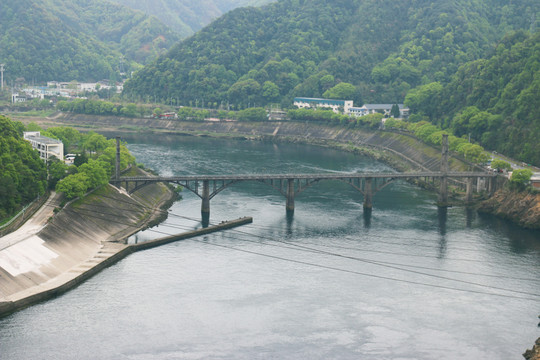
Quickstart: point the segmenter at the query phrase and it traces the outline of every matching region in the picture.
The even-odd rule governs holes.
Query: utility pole
[[[0,91],[3,91],[4,89],[4,68],[5,64],[0,64]]]

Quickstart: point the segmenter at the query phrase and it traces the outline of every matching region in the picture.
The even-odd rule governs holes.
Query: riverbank
[[[141,118],[132,118],[59,113],[49,118],[21,117],[17,119],[25,123],[34,122],[43,127],[58,126],[70,126],[80,130],[90,130],[112,132],[149,132],[196,136],[223,137],[239,140],[245,140],[302,143],[334,148],[368,155],[397,167],[402,171],[413,170],[423,170],[436,171],[440,170],[441,151],[420,141],[414,137],[404,133],[376,131],[365,129],[350,129],[338,126],[328,126],[315,123],[285,122],[220,122],[216,121],[192,122],[173,120]],[[466,171],[473,165],[454,156],[449,159],[449,166],[452,171]]]
[[[495,193],[492,197],[480,203],[477,208],[480,212],[491,214],[512,221],[522,227],[540,230],[540,193],[518,192],[513,191],[503,188]]]
[[[0,250],[0,317],[32,304],[58,295],[79,284],[86,279],[127,255],[130,251],[124,240],[130,235],[143,229],[163,215],[162,208],[168,208],[177,195],[163,184],[153,184],[142,189],[132,196],[110,185],[105,186],[79,200],[68,205],[57,214],[47,219],[47,224],[38,232],[13,243]]]
[[[531,350],[528,349],[523,355],[523,357],[527,360],[540,360],[540,338],[538,338],[535,343]]]
[[[44,127],[53,126],[70,126],[83,130],[92,130],[114,132],[149,132],[196,136],[223,137],[240,140],[300,143],[332,148],[365,155],[386,163],[400,171],[440,171],[441,151],[424,143],[409,134],[361,129],[349,129],[337,126],[329,126],[312,123],[286,122],[185,122],[176,120],[127,118],[58,113],[49,118],[19,117],[20,120],[26,123],[33,121]],[[478,205],[482,211],[504,218],[524,227],[535,229],[540,229],[540,200],[537,196],[536,201],[519,201],[517,211],[515,206],[509,207],[505,205],[512,197],[503,202],[504,192],[498,191],[495,198],[501,200],[493,206],[493,201],[484,206],[480,197]],[[473,165],[455,156],[451,156],[449,160],[450,171],[466,171],[474,169]],[[459,197],[450,202],[459,204]],[[523,221],[523,214],[527,214],[527,220]]]

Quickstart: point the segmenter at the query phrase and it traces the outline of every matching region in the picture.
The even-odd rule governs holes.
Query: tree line
[[[18,211],[25,205],[31,202],[39,195],[43,195],[47,188],[47,175],[46,166],[40,158],[37,152],[33,150],[29,142],[23,139],[22,134],[25,128],[23,124],[18,122],[14,122],[4,116],[0,115],[0,222]]]
[[[104,136],[93,132],[83,134],[73,128],[65,127],[52,127],[45,130],[33,123],[26,126],[20,122],[14,121],[0,114],[0,222],[8,218],[49,189],[64,193],[68,199],[84,195],[89,190],[107,184],[115,169],[116,157],[116,140],[107,140]],[[53,157],[46,164],[39,156],[37,150],[32,149],[30,142],[23,139],[23,131],[40,131],[41,135],[61,140],[65,150],[77,153],[74,165],[67,165],[62,161]],[[124,169],[135,163],[135,159],[129,152],[123,143],[121,149],[121,168]]]
[[[409,92],[404,102],[414,114],[410,119],[416,121],[425,120],[449,130],[459,137],[466,136],[486,147],[528,163],[540,165],[540,124],[538,112],[540,104],[540,32],[532,34],[522,31],[507,36],[499,43],[492,56],[465,64],[452,77],[448,83],[434,82],[423,85]]]
[[[4,80],[8,82],[24,77],[28,82],[41,82],[53,80],[64,81],[78,80],[83,81],[93,81],[120,77],[120,73],[135,69],[167,50],[179,39],[178,35],[156,19],[124,7],[100,0],[93,0],[82,2],[67,0],[25,1],[2,1],[0,5],[0,62],[5,64],[6,71]]]
[[[177,44],[166,54],[136,73],[126,84],[124,95],[142,102],[148,96],[165,101],[178,98],[185,106],[191,101],[219,103],[226,102],[239,107],[262,106],[272,103],[290,106],[295,96],[312,97],[342,96],[325,94],[331,88],[342,83],[350,84],[354,89],[349,96],[360,106],[364,101],[371,103],[400,103],[410,89],[435,81],[447,82],[462,64],[485,57],[505,33],[513,30],[529,28],[530,19],[524,19],[522,13],[536,13],[539,6],[535,0],[524,0],[510,4],[502,4],[496,0],[455,0],[434,2],[377,0],[302,1],[284,0],[259,8],[245,8],[233,10],[193,36]]]

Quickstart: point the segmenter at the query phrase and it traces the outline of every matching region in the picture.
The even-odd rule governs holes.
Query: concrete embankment
[[[245,218],[182,234],[139,244],[129,245],[124,241],[128,236],[138,231],[165,214],[159,207],[168,207],[177,196],[163,184],[153,184],[141,189],[131,196],[123,191],[108,185],[67,206],[60,212],[49,220],[46,226],[38,232],[22,237],[16,235],[10,244],[0,250],[0,317],[37,302],[45,300],[63,293],[84,281],[98,272],[134,252],[195,236],[221,230],[251,222],[252,218]],[[53,209],[48,209],[51,216]]]
[[[103,131],[128,131],[132,132],[143,131],[202,136],[223,136],[236,139],[269,140],[276,142],[297,142],[337,148],[347,151],[362,152],[386,162],[402,170],[415,169],[436,171],[440,170],[441,151],[422,142],[417,139],[406,134],[391,132],[372,131],[365,129],[350,129],[338,126],[333,127],[314,123],[286,122],[191,122],[172,120],[115,117],[72,114],[59,114],[53,118],[21,118],[23,122],[35,121],[42,126],[71,126],[82,129],[99,129]],[[453,157],[449,160],[450,169],[454,171],[464,171],[469,169],[471,165],[461,159]]]
[[[387,163],[400,171],[417,170],[439,171],[440,167],[441,151],[426,144],[407,134],[327,126],[311,123],[285,122],[267,122],[253,123],[231,122],[189,122],[173,120],[147,119],[135,119],[119,117],[110,117],[60,113],[52,118],[21,118],[23,122],[34,121],[45,127],[65,125],[86,129],[99,128],[100,130],[137,132],[142,131],[200,136],[227,137],[237,139],[266,140],[276,142],[297,142],[329,147],[364,154]],[[503,205],[507,203],[501,199],[506,195],[502,194],[494,198],[501,200],[496,203],[488,203],[482,210],[529,228],[540,228],[540,214],[533,220],[524,222],[522,214],[538,213],[535,209],[540,208],[540,200],[532,201],[519,201],[519,207]],[[450,171],[466,171],[473,170],[473,166],[462,159],[452,156],[449,161]]]
[[[89,274],[89,270],[106,261],[123,249],[123,244],[118,242],[137,231],[161,213],[155,209],[176,195],[161,183],[144,188],[138,195],[131,196],[111,186],[105,186],[88,195],[84,199],[73,202],[57,214],[45,220],[46,226],[38,232],[27,235],[25,228],[19,230],[26,236],[9,235],[16,240],[0,251],[0,308],[2,312],[14,308],[23,307],[31,303],[53,295],[56,289],[63,291]],[[46,207],[47,212],[52,216],[52,208]]]

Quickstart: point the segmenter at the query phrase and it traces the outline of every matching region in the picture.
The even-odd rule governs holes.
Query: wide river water
[[[285,199],[272,188],[260,183],[237,183],[211,199],[211,224],[250,215],[254,224],[133,254],[60,297],[22,310],[0,320],[0,359],[430,359],[518,359],[540,334],[537,324],[540,307],[540,233],[522,230],[505,222],[461,207],[438,209],[435,205],[436,195],[404,182],[393,183],[374,196],[372,214],[364,212],[361,194],[342,182],[319,182],[297,196],[294,216],[286,216]],[[136,159],[163,175],[202,174],[357,172],[391,171],[387,166],[365,157],[315,147],[175,136],[123,135]],[[201,227],[200,199],[185,189],[182,200],[171,206],[168,219],[160,226],[134,236],[129,241],[140,241]]]

